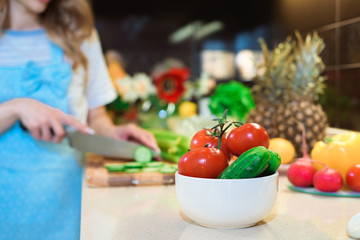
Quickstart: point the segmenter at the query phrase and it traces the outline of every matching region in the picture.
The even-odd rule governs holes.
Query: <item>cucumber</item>
[[[130,169],[125,169],[124,172],[127,173],[138,173],[142,171],[142,169],[140,168],[128,168]]]
[[[144,164],[139,162],[129,162],[124,164],[126,169],[131,168],[142,168]]]
[[[151,149],[145,146],[138,146],[134,151],[134,159],[136,162],[145,163],[149,162],[151,161],[153,157],[153,153],[152,153]]]
[[[175,173],[177,170],[178,169],[174,167],[169,165],[165,165],[159,169],[159,172],[164,174]]]
[[[146,162],[145,167],[154,168],[159,168],[163,166],[164,164],[164,162],[154,161],[152,162],[147,163]]]
[[[176,164],[171,164],[170,167],[176,169],[174,170],[178,170],[178,165]]]
[[[258,176],[264,172],[268,168],[270,160],[271,155],[267,148],[262,146],[258,146],[248,150],[239,156],[237,160],[236,160],[221,173],[217,178],[224,179],[235,179],[252,178]]]
[[[177,165],[175,164],[166,164],[163,162],[152,161],[147,163],[135,162],[131,162],[115,164],[106,164],[105,167],[109,172],[121,172],[130,173],[149,172],[157,172],[167,174],[171,173],[175,173],[177,170]]]
[[[269,151],[271,156],[270,159],[269,165],[263,173],[262,175],[265,176],[271,175],[275,173],[279,167],[281,163],[281,158],[279,154],[278,153],[271,150],[267,150]]]
[[[109,164],[105,165],[105,168],[110,172],[116,172],[123,171],[125,168],[125,164]]]

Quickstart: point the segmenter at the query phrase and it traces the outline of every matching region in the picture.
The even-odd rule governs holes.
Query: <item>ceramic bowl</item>
[[[263,177],[243,179],[213,179],[190,177],[182,175],[176,172],[175,177],[176,196],[182,213],[188,218],[199,225],[212,228],[243,228],[252,226],[256,224],[268,215],[271,211],[276,201],[278,190],[278,172],[272,175]]]

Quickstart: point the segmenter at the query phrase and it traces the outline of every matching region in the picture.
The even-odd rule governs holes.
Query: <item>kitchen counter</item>
[[[271,213],[255,226],[249,228],[228,230],[222,229],[211,229],[192,224],[184,218],[180,212],[176,197],[175,186],[152,186],[89,188],[84,181],[82,206],[81,239],[87,240],[98,239],[105,240],[110,239],[133,240],[210,240],[255,239],[298,240],[311,239],[318,240],[341,239],[352,239],[346,235],[347,222],[352,216],[360,211],[360,198],[332,197],[306,194],[292,191],[288,187],[288,180],[284,174],[280,174],[279,181],[279,190],[276,203]]]

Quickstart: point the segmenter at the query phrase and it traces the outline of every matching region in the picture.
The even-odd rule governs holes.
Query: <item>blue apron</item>
[[[13,240],[19,239],[23,240],[30,239],[70,240],[80,238],[80,218],[82,169],[80,162],[81,154],[68,146],[67,138],[58,144],[36,140],[27,132],[23,131],[18,122],[9,129],[0,135],[0,239]],[[64,54],[61,48],[51,42],[51,63],[47,65],[39,65],[33,62],[28,62],[25,66],[15,67],[0,67],[0,104],[15,98],[32,98],[68,113],[68,106],[67,93],[72,76],[72,70],[70,64],[64,60]]]

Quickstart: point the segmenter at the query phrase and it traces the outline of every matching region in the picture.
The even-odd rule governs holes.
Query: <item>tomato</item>
[[[346,182],[352,191],[360,192],[360,164],[355,164],[348,169],[346,173]]]
[[[244,152],[254,147],[259,146],[263,146],[269,149],[269,144],[270,140],[268,132],[261,125],[254,123],[248,123],[231,130],[227,138],[227,145],[228,149],[232,154],[236,156],[240,156]]]
[[[199,131],[195,133],[195,134],[192,138],[190,144],[190,150],[192,150],[198,148],[205,147],[207,144],[207,147],[217,147],[218,143],[218,137],[216,137],[212,136],[209,132],[210,130],[212,133],[212,130],[207,129],[203,129]]]
[[[313,179],[313,184],[316,189],[320,191],[329,192],[335,192],[339,190],[340,190],[343,185],[343,180],[342,176],[339,171],[336,170],[331,168],[326,167],[324,168],[319,170],[314,174]]]
[[[228,161],[224,153],[218,149],[210,147],[211,148],[205,147],[201,147],[203,148],[198,148],[190,151],[183,155],[180,159],[178,165],[178,170],[179,174],[193,177],[206,178],[217,178],[220,174],[228,165]]]
[[[223,151],[229,162],[231,160],[233,156],[228,149],[227,145],[227,141],[228,133],[224,133],[222,137],[221,145],[221,149],[219,150]]]
[[[190,144],[190,150],[192,150],[203,147],[212,147],[217,148],[218,144],[218,139],[220,138],[210,135],[212,134],[208,132],[210,131],[213,132],[213,130],[209,129],[203,129],[199,131],[192,137]],[[227,145],[227,133],[224,133],[222,137],[221,144],[221,151],[223,151],[225,155],[228,159],[229,160],[231,159],[232,155],[228,150]]]

